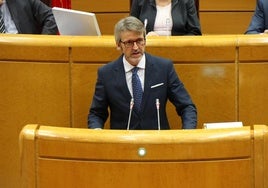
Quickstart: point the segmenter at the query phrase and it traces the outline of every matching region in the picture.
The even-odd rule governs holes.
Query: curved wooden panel
[[[95,159],[107,161],[161,161],[165,160],[170,161],[184,161],[216,159],[231,159],[248,157],[250,154],[250,127],[244,127],[240,129],[210,130],[205,130],[201,129],[197,130],[157,131],[131,131],[97,130],[68,128],[45,126],[41,126],[37,132],[38,156],[48,158],[52,157],[61,158],[66,158],[94,160]],[[147,151],[145,156],[139,156],[139,148],[143,148]],[[189,152],[189,148],[195,149],[195,152]],[[126,152],[122,151],[129,150]]]
[[[0,42],[1,49],[0,54],[0,80],[1,84],[0,93],[0,120],[1,124],[0,131],[0,142],[3,152],[0,153],[0,187],[20,187],[19,151],[17,139],[21,128],[27,123],[41,123],[61,126],[87,128],[87,116],[94,90],[97,71],[99,67],[116,58],[121,54],[116,49],[113,36],[90,37],[86,36],[55,36],[21,35],[1,35]],[[264,124],[268,123],[268,114],[267,86],[267,39],[267,35],[215,35],[205,36],[152,37],[148,37],[146,50],[152,54],[173,59],[175,68],[181,79],[185,84],[197,106],[198,112],[198,128],[202,128],[203,123],[229,121],[242,121],[244,125],[251,126],[256,123]],[[176,114],[173,106],[168,106],[167,112],[172,129],[180,129],[180,119]],[[110,128],[107,122],[106,128]]]
[[[23,178],[25,187],[35,181],[35,187],[49,187],[53,186],[66,188],[71,187],[88,187],[88,183],[94,187],[157,187],[160,185],[167,185],[170,187],[200,187],[208,188],[221,187],[225,188],[241,186],[250,188],[255,184],[261,187],[263,182],[256,183],[253,173],[261,179],[267,174],[267,167],[260,169],[254,164],[267,164],[264,160],[256,162],[255,157],[267,158],[266,152],[260,152],[259,148],[267,143],[263,136],[267,137],[267,126],[254,126],[255,133],[248,127],[226,129],[196,130],[186,130],[146,131],[96,130],[70,128],[66,128],[46,126],[37,126],[29,125],[24,127],[21,133],[23,167],[28,169],[23,169]],[[35,158],[32,164],[28,164],[33,155]],[[255,149],[254,154],[252,149],[254,144]],[[255,135],[258,139],[255,144]],[[26,166],[35,167],[31,169]],[[255,153],[259,151],[258,156]]]
[[[0,50],[0,60],[8,60],[15,61],[13,60],[34,61],[38,60],[39,61],[52,62],[50,61],[59,62],[68,62],[69,58],[69,46],[68,37],[62,37],[52,36],[48,35],[44,37],[41,37],[37,35],[27,35],[19,34],[21,35],[16,35],[0,36],[0,48],[5,50]],[[57,37],[57,40],[54,39]]]
[[[255,162],[254,166],[255,166],[254,174],[255,178],[255,187],[267,187],[268,185],[268,148],[268,127],[264,125],[255,125],[254,128],[254,145],[253,149]]]
[[[268,62],[268,53],[267,55],[268,47],[268,40],[266,35],[262,35],[256,34],[255,35],[251,35],[239,36],[238,40],[239,50],[239,58],[238,56],[239,62],[244,63],[264,62]]]

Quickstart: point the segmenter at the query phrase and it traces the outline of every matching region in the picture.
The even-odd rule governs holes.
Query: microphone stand
[[[134,100],[135,99],[131,98],[130,105],[129,117],[128,118],[127,130],[129,130],[130,123],[131,119],[132,111],[134,104]]]
[[[158,130],[160,130],[160,117],[159,113],[160,105],[159,99],[156,99],[156,103],[157,115],[158,126]]]

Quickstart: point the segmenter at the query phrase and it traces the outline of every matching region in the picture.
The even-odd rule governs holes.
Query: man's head
[[[128,62],[134,66],[136,66],[139,62],[143,55],[145,50],[145,46],[146,40],[145,42],[146,31],[142,22],[138,19],[134,17],[130,16],[120,20],[115,26],[114,32],[116,44],[117,46],[124,54]]]

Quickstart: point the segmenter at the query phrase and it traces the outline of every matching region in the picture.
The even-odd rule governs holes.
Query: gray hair
[[[118,44],[120,42],[121,38],[120,34],[125,31],[133,31],[137,33],[138,34],[143,34],[144,38],[146,37],[146,31],[144,27],[144,25],[138,18],[131,16],[127,16],[129,17],[124,18],[117,22],[114,29],[114,33],[116,44]]]

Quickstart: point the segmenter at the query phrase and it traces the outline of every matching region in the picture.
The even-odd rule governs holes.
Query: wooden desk
[[[23,187],[33,187],[44,188],[49,187],[66,188],[81,187],[108,188],[128,187],[133,188],[138,187],[142,188],[155,187],[222,188],[259,188],[268,186],[268,156],[268,152],[262,149],[268,144],[267,126],[256,125],[253,130],[248,127],[212,130],[199,129],[201,130],[136,131],[96,130],[67,128],[33,125],[29,125],[24,127],[20,135]]]
[[[1,128],[0,135],[0,142],[2,149],[0,156],[0,187],[10,187],[15,188],[20,186],[19,154],[17,138],[22,127],[29,123],[38,123],[48,125],[56,125],[60,127],[87,128],[87,117],[95,85],[97,68],[116,58],[121,54],[116,49],[113,36],[90,37],[84,36],[48,36],[26,35],[1,35],[0,40],[0,67],[0,115]],[[245,126],[251,126],[255,124],[268,124],[268,108],[267,87],[268,73],[267,36],[263,35],[210,35],[212,36],[182,37],[166,37],[148,38],[146,51],[156,55],[172,59],[176,70],[192,97],[197,106],[198,114],[198,128],[202,128],[203,123],[215,122],[242,121]],[[180,120],[172,105],[168,104],[167,113],[172,129],[179,129],[181,125]]]

